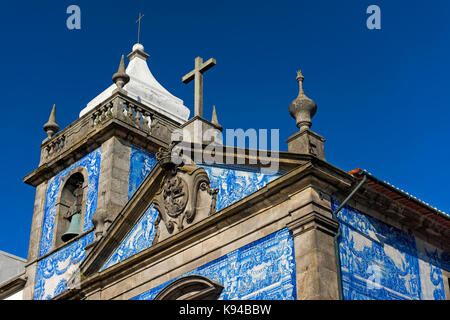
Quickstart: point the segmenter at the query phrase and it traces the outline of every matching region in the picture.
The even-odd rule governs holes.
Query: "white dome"
[[[172,119],[181,124],[185,122],[189,119],[190,110],[184,105],[182,100],[174,96],[161,85],[153,76],[149,68],[146,60],[148,56],[144,51],[144,46],[138,43],[133,46],[133,52],[128,55],[130,61],[126,69],[126,73],[130,76],[130,81],[124,87],[130,97],[138,101],[152,109]],[[111,96],[113,92],[117,87],[114,83],[88,103],[86,107],[80,112],[80,117],[84,115]]]

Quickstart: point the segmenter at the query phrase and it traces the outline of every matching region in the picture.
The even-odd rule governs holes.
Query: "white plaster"
[[[130,97],[140,102],[154,110],[176,121],[181,124],[187,121],[189,117],[190,111],[184,104],[182,100],[174,96],[169,92],[155,79],[150,70],[146,60],[142,55],[136,54],[131,59],[126,69],[126,73],[130,76],[130,81],[124,87]],[[112,92],[118,87],[113,83],[113,84],[89,102],[85,108],[80,113],[80,118],[84,115],[111,96]],[[135,44],[133,47],[133,52],[139,50],[144,51],[142,44]]]

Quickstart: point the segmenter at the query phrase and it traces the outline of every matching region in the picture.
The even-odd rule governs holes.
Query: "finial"
[[[297,72],[297,76],[296,78],[298,82],[303,82],[304,78],[304,77],[301,70],[298,70]]]
[[[298,70],[296,79],[299,84],[299,96],[305,96],[303,88],[303,85],[304,77],[301,70]]]
[[[215,105],[214,104],[212,114],[211,123],[220,128],[220,130],[222,130],[222,126],[219,124],[216,111]]]
[[[121,89],[129,82],[130,78],[127,74],[126,75],[125,68],[124,55],[122,55],[118,70],[113,76],[112,78],[113,82],[117,85],[117,87]]]
[[[317,106],[315,102],[306,96],[303,89],[303,85],[304,77],[301,71],[297,71],[297,75],[296,79],[299,84],[299,93],[297,97],[290,105],[289,110],[292,117],[296,120],[296,124],[300,131],[306,130],[310,128],[312,124],[311,119],[315,114],[317,110]]]
[[[46,133],[47,133],[49,139],[50,138],[55,134],[55,133],[59,131],[59,127],[57,123],[56,122],[56,107],[54,103],[48,122],[44,124],[43,128]]]

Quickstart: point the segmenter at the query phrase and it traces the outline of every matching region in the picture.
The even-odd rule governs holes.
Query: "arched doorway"
[[[223,289],[222,285],[205,277],[197,275],[191,275],[175,280],[156,295],[154,300],[216,300],[220,295]]]

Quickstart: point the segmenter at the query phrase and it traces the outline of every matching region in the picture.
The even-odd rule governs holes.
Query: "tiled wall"
[[[151,170],[152,170],[156,163],[156,158],[154,154],[138,147],[132,146],[131,148],[130,159],[129,184],[128,199],[131,197]]]
[[[98,148],[49,180],[46,196],[46,200],[40,245],[39,257],[41,257],[51,251],[54,233],[55,219],[55,202],[62,183],[69,173],[74,169],[78,167],[84,167],[88,173],[88,184],[85,214],[82,228],[83,232],[87,231],[93,227],[91,219],[93,214],[96,210],[97,204],[99,174],[100,170],[101,150]],[[43,259],[38,262],[35,286],[34,299],[50,299],[66,289],[66,282],[77,268],[78,264],[85,258],[85,253],[84,249],[87,244],[93,241],[93,234],[91,233],[81,239],[58,251]]]
[[[207,166],[202,166],[208,173],[211,183],[211,188],[219,188],[217,199],[217,210],[220,210],[265,186],[269,182],[278,177],[278,175],[268,175],[253,171],[248,171]],[[138,222],[108,260],[102,268],[102,270],[128,258],[133,255],[151,246],[155,233],[155,228],[153,224],[156,221],[157,213],[152,204]],[[133,149],[131,154],[130,185],[129,198],[153,167],[155,163],[153,154],[137,149]]]
[[[339,250],[341,265],[344,299],[351,300],[362,300],[371,299],[380,300],[403,299],[445,299],[444,280],[442,274],[442,269],[450,270],[450,255],[396,228],[386,224],[353,208],[346,206],[338,215],[342,234],[339,240]],[[336,200],[332,200],[332,209],[335,210],[339,204]]]
[[[152,289],[132,299],[135,300],[151,300],[166,286],[175,280],[187,275],[198,275],[206,277],[221,284],[224,288],[218,300],[296,300],[295,262],[293,240],[291,233],[287,228],[279,231],[238,249],[179,277]]]

